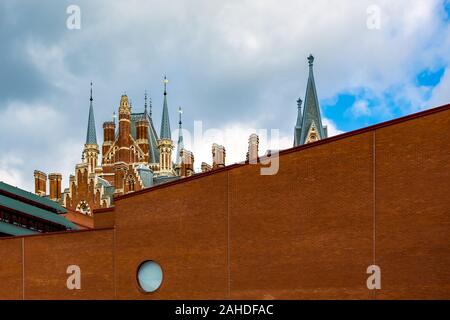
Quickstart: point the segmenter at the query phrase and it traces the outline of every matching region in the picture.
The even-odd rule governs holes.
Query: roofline
[[[0,221],[0,232],[9,236],[21,236],[35,234],[39,232],[34,230],[29,229],[16,225],[2,221]],[[9,229],[10,230],[5,230],[5,229]]]
[[[93,214],[97,213],[101,213],[110,212],[114,211],[114,206],[111,207],[103,208],[94,209],[93,212]]]
[[[59,204],[58,202],[48,199],[49,198],[40,197],[40,200],[43,199],[54,202],[54,206],[35,200],[16,193],[13,193],[4,189],[0,189],[0,193],[6,196],[20,201],[42,209],[48,211],[52,212],[56,214],[63,214],[67,212],[67,209]],[[19,190],[19,192],[27,193],[34,197],[34,194],[28,191],[11,185],[5,182],[1,181],[0,182],[13,188]],[[58,205],[61,208],[57,208]]]
[[[71,221],[67,219],[61,214],[56,214],[40,208],[36,207],[24,202],[22,203],[18,200],[13,198],[9,198],[4,195],[0,195],[0,200],[3,196],[7,201],[9,200],[13,201],[10,206],[6,206],[5,203],[0,203],[0,208],[4,208],[2,209],[8,211],[15,213],[16,212],[26,216],[31,217],[35,219],[40,220],[46,223],[50,223],[67,228],[71,228],[75,227]],[[13,208],[14,202],[18,202],[26,208]],[[45,211],[45,216],[43,217],[39,216],[39,211]],[[27,210],[27,206],[33,207]]]
[[[16,236],[0,237],[0,241],[5,240],[35,237],[44,236],[48,236],[66,234],[83,233],[87,232],[100,231],[113,230],[116,228],[112,227],[108,227],[110,228],[87,229],[79,230],[71,230],[63,231],[51,232],[41,233],[26,235]]]
[[[67,228],[67,226],[57,222],[40,217],[24,212],[20,210],[16,210],[9,207],[4,206],[0,204],[0,209],[2,209],[5,211],[14,213],[18,213],[21,215],[32,218],[36,220],[41,221],[45,223],[50,223],[58,226],[62,226]]]
[[[450,110],[450,104],[445,105],[429,109],[380,123],[338,135],[311,143],[302,145],[288,149],[278,151],[280,156],[317,146],[333,142],[339,140],[358,135],[376,130],[394,125],[400,123],[448,110]],[[246,162],[241,162],[206,172],[196,174],[192,176],[172,181],[134,192],[118,196],[114,196],[114,201],[117,201],[149,192],[159,189],[169,187],[173,185],[187,182],[214,174],[216,174],[243,166],[248,165]],[[267,159],[267,156],[263,156],[259,158],[262,160]]]

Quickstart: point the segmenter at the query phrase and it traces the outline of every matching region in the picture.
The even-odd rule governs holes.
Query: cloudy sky
[[[349,131],[450,102],[450,2],[445,0],[317,0],[313,1],[293,0],[179,0],[121,1],[1,0],[0,8],[0,180],[33,191],[33,169],[63,173],[66,187],[69,175],[80,158],[86,135],[89,101],[89,82],[94,81],[94,104],[98,141],[103,141],[102,123],[111,119],[124,91],[131,98],[134,112],[143,110],[145,89],[153,100],[153,118],[158,131],[162,108],[162,79],[165,73],[169,80],[169,104],[172,130],[177,128],[177,108],[182,105],[184,127],[194,135],[194,121],[201,121],[204,142],[187,145],[195,154],[195,168],[203,161],[211,162],[211,143],[215,141],[226,145],[228,164],[244,160],[248,135],[252,131],[269,130],[268,139],[262,139],[262,153],[269,147],[270,129],[279,129],[279,146],[286,149],[292,145],[297,110],[296,99],[304,97],[307,78],[307,57],[310,52],[315,55],[315,77],[324,120],[332,134]],[[81,11],[80,29],[67,29],[67,7],[77,4]]]

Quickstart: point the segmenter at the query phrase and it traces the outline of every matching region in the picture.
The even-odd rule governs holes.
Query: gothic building
[[[118,120],[103,122],[103,141],[101,149],[97,141],[92,90],[91,82],[89,113],[86,140],[82,154],[82,162],[76,165],[74,175],[69,176],[69,187],[61,192],[61,174],[53,173],[48,175],[50,187],[50,199],[61,203],[71,213],[79,213],[85,216],[92,216],[93,209],[110,207],[113,203],[113,196],[125,194],[195,174],[193,167],[194,159],[192,152],[185,150],[182,132],[182,110],[179,108],[179,133],[176,154],[173,158],[174,143],[172,139],[167,96],[167,88],[168,80],[164,77],[164,90],[163,109],[159,136],[153,124],[151,99],[149,104],[145,93],[144,112],[133,112],[131,104],[126,94],[121,96],[118,108]],[[314,58],[311,54],[308,58],[309,64],[309,76],[306,91],[304,112],[302,112],[301,99],[298,100],[298,115],[294,136],[294,146],[310,143],[327,137],[327,129],[322,123],[313,70]],[[200,171],[204,172],[224,167],[226,152],[223,146],[212,144],[212,165],[202,162]],[[47,174],[35,170],[35,194],[46,196]],[[258,135],[252,134],[249,140],[249,150],[247,154],[247,162],[258,163]]]
[[[112,206],[113,196],[136,191],[169,181],[192,175],[194,158],[192,153],[183,148],[181,108],[179,110],[179,132],[176,162],[171,161],[174,145],[171,134],[167,97],[167,86],[168,80],[164,77],[164,99],[160,135],[156,132],[152,117],[152,105],[148,105],[147,94],[145,94],[145,104],[143,112],[133,114],[131,104],[126,94],[121,96],[118,109],[118,123],[114,120],[103,123],[103,133],[104,139],[101,149],[97,141],[92,90],[92,82],[91,87],[89,113],[86,140],[82,154],[82,162],[76,165],[75,174],[70,176],[68,188],[61,192],[61,174],[52,173],[48,175],[50,186],[49,199],[62,203],[69,211],[91,216],[94,209]],[[35,170],[35,193],[42,196],[46,196],[46,187],[47,175],[40,171]]]

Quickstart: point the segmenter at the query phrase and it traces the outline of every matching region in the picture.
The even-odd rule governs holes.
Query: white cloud
[[[371,114],[371,110],[369,107],[368,101],[362,100],[357,100],[350,109],[351,114],[355,117],[357,118],[363,116],[370,116]]]
[[[338,135],[344,133],[344,131],[340,130],[336,127],[336,124],[332,120],[325,118],[323,118],[322,121],[324,126],[327,126],[328,133],[328,137],[330,137]]]
[[[74,167],[80,160],[82,146],[82,141],[70,138],[67,129],[70,120],[55,107],[50,104],[39,103],[33,104],[28,104],[21,102],[13,101],[4,110],[0,110],[0,136],[8,138],[1,142],[5,144],[0,161],[0,180],[30,191],[34,190],[33,170],[37,169],[46,172],[63,172],[63,185],[68,184],[68,175],[73,173]],[[78,136],[84,136],[81,132]]]
[[[65,50],[59,45],[46,46],[34,39],[28,39],[25,45],[30,62],[34,65],[36,69],[40,71],[44,78],[54,86],[65,91],[72,90],[77,78],[68,70],[65,60]]]
[[[10,184],[14,186],[20,186],[31,185],[26,182],[23,176],[23,172],[20,167],[24,164],[24,161],[16,156],[11,154],[3,154],[0,158],[0,181]]]

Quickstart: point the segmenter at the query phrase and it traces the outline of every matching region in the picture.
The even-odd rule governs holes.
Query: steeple
[[[298,111],[297,120],[294,133],[294,147],[300,145],[301,136],[302,120],[302,109],[301,111],[302,105],[302,101],[300,97],[297,101]]]
[[[173,146],[173,142],[171,138],[171,134],[167,101],[167,85],[168,81],[165,76],[163,81],[164,85],[164,98],[162,119],[160,136],[158,142],[158,149],[160,154],[159,161],[159,175],[164,176],[173,176],[175,173],[173,169],[172,154]]]
[[[95,122],[93,106],[93,100],[92,87],[93,85],[91,81],[90,86],[91,84],[90,93],[90,104],[88,122],[86,141],[87,146],[88,145],[97,145],[96,133]]]
[[[179,133],[177,145],[177,151],[176,164],[181,164],[181,152],[184,147],[183,137],[182,132],[182,114],[183,112],[181,107],[180,106],[178,111],[179,113]]]
[[[320,109],[315,83],[313,69],[314,58],[311,54],[308,58],[309,68],[309,74],[305,98],[304,110],[303,113],[301,127],[300,144],[303,144],[326,138],[326,134],[323,126],[321,116]]]
[[[88,174],[94,173],[95,169],[97,166],[99,153],[99,149],[97,144],[95,123],[93,107],[93,100],[92,87],[93,85],[91,81],[90,96],[90,103],[87,132],[86,141],[82,155],[82,159],[83,163],[88,163]]]
[[[164,84],[164,96],[163,109],[161,127],[160,135],[160,139],[166,139],[171,140],[171,134],[169,116],[167,101],[167,85],[168,81],[165,75],[163,82]]]

